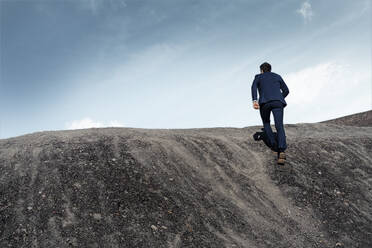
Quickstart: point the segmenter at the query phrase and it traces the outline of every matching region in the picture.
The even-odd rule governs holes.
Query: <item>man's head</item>
[[[271,65],[269,63],[265,62],[264,63],[260,65],[261,74],[262,73],[267,72],[271,72]]]

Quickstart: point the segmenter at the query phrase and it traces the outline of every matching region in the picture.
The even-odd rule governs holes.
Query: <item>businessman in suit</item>
[[[289,93],[289,90],[281,76],[275,73],[271,72],[271,65],[265,61],[260,67],[261,74],[256,74],[251,88],[253,104],[253,109],[259,109],[264,128],[264,131],[272,149],[278,152],[278,164],[284,164],[286,159],[285,152],[286,148],[287,148],[285,131],[283,124],[283,115],[284,109],[287,105],[285,98]],[[277,135],[277,142],[275,139],[270,124],[270,116],[271,112],[273,113]],[[259,99],[257,102],[257,88],[259,93]]]

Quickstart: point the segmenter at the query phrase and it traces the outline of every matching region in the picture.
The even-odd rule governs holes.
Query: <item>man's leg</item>
[[[285,151],[287,147],[286,140],[285,132],[283,124],[283,114],[284,110],[282,106],[280,107],[276,107],[272,109],[273,114],[274,116],[275,126],[277,131],[278,139],[278,148],[279,152],[283,152]]]
[[[271,147],[274,147],[276,143],[274,137],[270,124],[270,119],[271,107],[270,103],[266,103],[261,106],[260,105],[260,110],[261,118],[263,123],[264,131],[268,139],[268,141]]]

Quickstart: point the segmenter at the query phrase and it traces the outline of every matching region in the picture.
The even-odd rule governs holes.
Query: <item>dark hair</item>
[[[260,70],[262,70],[264,72],[271,72],[271,65],[269,63],[265,62],[264,63],[260,65]]]

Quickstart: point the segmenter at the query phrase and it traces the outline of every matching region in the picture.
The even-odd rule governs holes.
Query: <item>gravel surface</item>
[[[372,120],[372,110],[368,111],[367,111],[350,115],[322,122],[320,123],[328,123],[341,125],[360,126],[371,126]]]
[[[328,123],[285,124],[288,145],[286,166],[276,165],[276,155],[261,141],[254,141],[251,135],[260,130],[260,126],[241,128],[164,129],[106,128],[39,132],[7,139],[0,139],[0,247],[227,247],[372,247],[372,122],[361,127]]]

